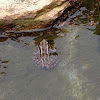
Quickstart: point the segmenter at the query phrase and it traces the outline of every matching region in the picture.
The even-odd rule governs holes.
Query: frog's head
[[[44,47],[48,46],[48,43],[46,39],[44,39],[40,42],[40,46]]]

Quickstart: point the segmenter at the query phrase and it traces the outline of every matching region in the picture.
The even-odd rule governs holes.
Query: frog
[[[45,69],[50,69],[54,67],[54,65],[55,67],[58,61],[57,58],[58,58],[57,51],[55,48],[51,49],[47,40],[45,39],[43,39],[39,44],[38,49],[39,47],[39,53],[37,53],[37,56],[33,59],[36,65],[37,66],[38,66]]]

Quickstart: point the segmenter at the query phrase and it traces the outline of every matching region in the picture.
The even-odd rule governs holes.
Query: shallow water
[[[30,33],[26,35],[26,33],[24,33],[19,36],[18,37],[15,33],[10,35],[5,33],[6,32],[1,32],[0,39],[0,93],[0,100],[100,100],[100,67],[100,35],[99,37],[100,29],[100,21],[97,16],[96,18],[92,17],[90,21],[86,19],[84,13],[82,15],[82,21],[80,21],[79,14],[80,16],[83,11],[84,12],[88,11],[86,8],[88,4],[87,5],[87,1],[85,7],[81,7],[82,12],[77,11],[73,16],[66,20],[68,23],[60,29],[56,29],[56,28],[50,30],[42,31],[38,33]],[[56,48],[58,56],[58,61],[55,67],[52,68],[48,70],[46,70],[36,66],[32,58],[34,57],[34,53],[37,53],[39,43],[42,39],[46,39],[49,41],[50,45]],[[80,22],[78,26],[74,24],[68,25],[71,21],[72,18],[74,22]],[[91,20],[95,21],[95,23],[91,23]],[[92,2],[94,3],[95,0]]]

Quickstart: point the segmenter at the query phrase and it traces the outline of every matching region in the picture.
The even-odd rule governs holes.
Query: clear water
[[[100,23],[100,11],[96,10],[99,8],[100,2],[96,2],[95,0],[92,0],[90,4],[89,0],[87,0],[85,3],[84,7],[81,8],[81,11],[78,11],[72,16],[65,21],[68,23],[59,30],[55,29],[48,30],[43,32],[42,30],[37,36],[36,34],[38,33],[33,33],[28,35],[14,36],[14,34],[9,35],[4,32],[1,31],[0,38],[0,92],[0,100],[100,100],[100,35]],[[34,62],[32,58],[34,55],[38,50],[38,46],[39,42],[43,39],[47,39],[50,43],[50,45],[54,46],[57,50],[58,57],[58,61],[57,65],[53,68],[49,70],[47,70],[37,67]],[[89,21],[88,17],[86,20],[87,13],[89,15],[94,9],[95,7],[97,14],[95,15],[93,11],[93,15],[90,19]],[[89,4],[92,8],[87,8],[89,7]],[[80,25],[76,25],[73,23],[76,23]],[[94,21],[93,24],[91,21]]]

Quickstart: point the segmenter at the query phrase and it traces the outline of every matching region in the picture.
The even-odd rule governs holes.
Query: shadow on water
[[[48,28],[39,30],[15,31],[9,31],[4,32],[0,29],[0,57],[1,55],[0,62],[0,71],[1,75],[0,78],[5,80],[0,81],[0,99],[10,100],[14,97],[15,100],[29,100],[34,98],[34,100],[99,100],[100,98],[100,77],[99,79],[100,73],[100,67],[99,69],[100,63],[100,27],[100,1],[98,0],[85,0],[84,5],[79,8],[76,12],[67,19],[66,20],[63,25],[59,25],[57,24],[52,28]],[[44,69],[53,69],[51,70],[42,70]],[[4,78],[5,74],[7,76]],[[39,66],[39,69],[36,67]],[[41,67],[43,68],[41,71]],[[56,66],[58,67],[53,67]]]

